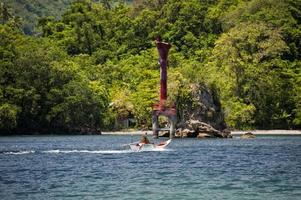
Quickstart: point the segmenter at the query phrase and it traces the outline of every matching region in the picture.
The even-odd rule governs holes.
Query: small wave
[[[42,151],[42,153],[60,153],[60,150],[48,150],[46,151]]]
[[[43,153],[52,153],[56,154],[61,153],[82,153],[99,154],[117,154],[126,153],[130,153],[133,151],[127,150],[46,150],[48,151],[43,151]]]
[[[34,153],[36,152],[31,150],[29,151],[17,151],[3,152],[3,154],[18,155],[27,154]]]

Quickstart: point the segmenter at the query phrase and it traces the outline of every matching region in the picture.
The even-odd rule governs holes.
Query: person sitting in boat
[[[146,133],[142,135],[140,140],[139,144],[150,144],[150,142],[147,137],[147,133]]]
[[[164,146],[166,143],[166,141],[162,141],[156,146]]]

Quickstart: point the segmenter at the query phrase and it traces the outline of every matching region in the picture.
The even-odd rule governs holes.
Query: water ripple
[[[226,140],[194,140],[190,139],[174,140],[165,151],[136,152],[121,148],[123,144],[129,143],[133,140],[140,139],[127,136],[61,136],[59,137],[28,137],[0,138],[0,199],[125,199],[219,199],[241,200],[248,199],[260,200],[265,199],[299,199],[301,195],[301,137],[258,137],[253,140],[230,139]]]

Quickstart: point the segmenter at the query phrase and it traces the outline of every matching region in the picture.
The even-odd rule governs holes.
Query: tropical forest
[[[301,0],[137,0],[129,1],[105,0],[0,0],[0,134],[29,133],[60,133],[88,131],[122,130],[125,126],[121,122],[126,119],[132,119],[130,126],[136,129],[150,129],[152,121],[151,114],[154,104],[159,101],[160,79],[160,69],[155,39],[160,36],[163,41],[172,45],[168,58],[168,102],[176,105],[178,124],[190,119],[197,118],[219,129],[241,130],[258,129],[301,129]]]

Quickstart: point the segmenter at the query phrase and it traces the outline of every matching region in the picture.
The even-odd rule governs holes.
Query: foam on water
[[[128,153],[139,152],[156,151],[171,151],[168,149],[143,149],[139,151],[135,151],[130,149],[124,150],[61,150],[55,149],[57,150],[52,150],[42,151],[42,153],[56,153],[54,154],[62,153],[66,153],[64,154],[71,153],[82,153],[99,154],[117,154]]]
[[[66,154],[71,153],[82,153],[99,154],[116,154],[127,153],[131,153],[134,151],[128,150],[48,150],[46,151],[42,151],[42,153],[56,153],[54,154],[62,153]]]
[[[3,154],[18,155],[26,154],[35,153],[35,151],[30,150],[28,151],[15,151],[3,152]]]
[[[130,150],[132,149],[120,150],[76,150],[78,149],[72,150],[64,150],[54,149],[52,150],[48,150],[42,151],[39,153],[54,154],[65,154],[78,153],[97,154],[118,154],[131,153],[140,152],[159,151],[170,151],[170,149],[142,149],[138,151]],[[38,153],[38,152],[31,150],[28,150],[24,151],[12,151],[2,152],[3,154],[12,155],[16,155],[31,154]]]

